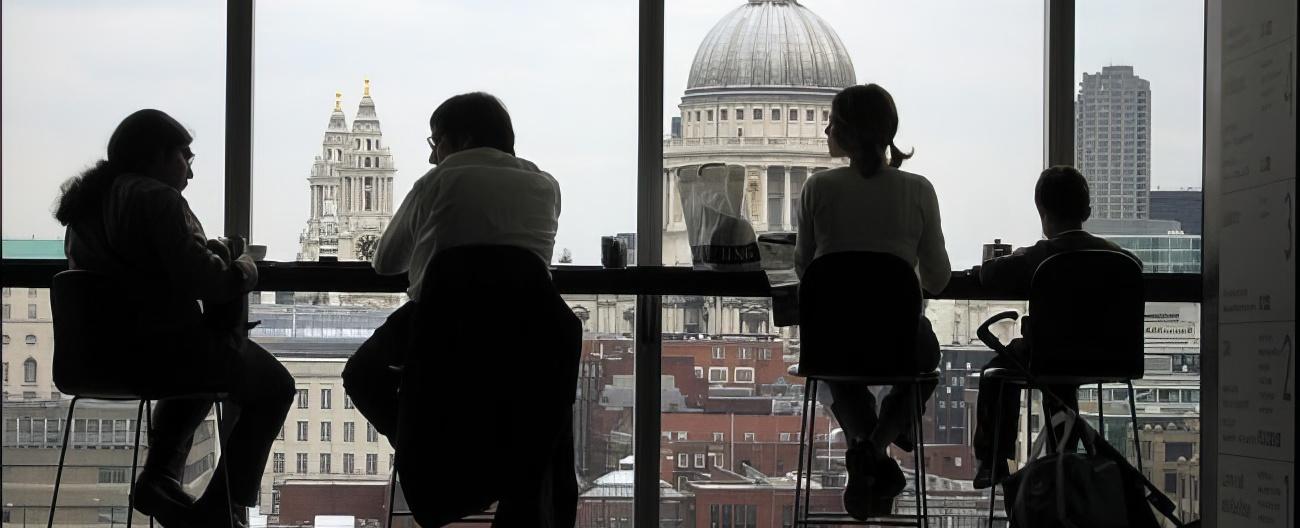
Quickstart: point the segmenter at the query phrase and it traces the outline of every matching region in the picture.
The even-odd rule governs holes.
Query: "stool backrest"
[[[874,252],[841,252],[824,255],[814,260],[803,275],[799,289],[800,321],[800,373],[807,375],[865,376],[896,375],[914,375],[916,371],[912,360],[922,300],[919,282],[914,270],[902,259],[890,254]]]
[[[1108,250],[1081,250],[1058,254],[1048,258],[1035,271],[1030,290],[1029,320],[1024,333],[1032,347],[1029,368],[1035,375],[1106,377],[1137,379],[1142,377],[1144,369],[1144,296],[1141,264],[1125,253]]]
[[[416,353],[407,366],[419,367],[427,360],[436,366],[425,373],[435,380],[449,372],[464,373],[493,371],[493,385],[508,387],[538,399],[571,404],[574,399],[582,341],[582,324],[553,285],[548,264],[533,252],[513,246],[479,245],[457,247],[439,252],[430,263],[422,288],[417,317],[419,324],[414,348],[436,350],[436,354]],[[502,302],[510,308],[501,311]]]
[[[106,274],[84,270],[70,270],[55,274],[50,292],[54,334],[53,381],[63,394],[90,396],[115,396],[104,387],[122,368],[123,355],[116,352],[127,346],[123,332],[125,328],[122,301],[125,297],[118,281]]]

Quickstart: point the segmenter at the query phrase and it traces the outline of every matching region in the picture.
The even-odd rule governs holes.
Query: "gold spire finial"
[[[366,97],[370,97],[370,81],[368,78],[364,78],[364,91],[363,95]]]
[[[341,111],[341,99],[342,95],[341,91],[336,91],[335,96],[335,111]]]

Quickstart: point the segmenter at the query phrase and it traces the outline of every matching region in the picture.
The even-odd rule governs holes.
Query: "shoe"
[[[143,514],[153,517],[166,526],[185,526],[194,510],[194,499],[185,492],[180,482],[174,478],[147,469],[141,472],[134,485],[134,509]]]
[[[906,486],[906,476],[897,462],[883,451],[873,451],[872,472],[872,485],[873,494],[879,499],[891,501],[903,491]]]
[[[905,452],[911,453],[915,448],[916,441],[914,428],[908,426],[893,442],[893,444]]]
[[[845,454],[845,461],[848,471],[848,480],[842,497],[843,507],[850,516],[859,521],[864,521],[871,517],[873,510],[870,469],[871,465],[871,452],[865,448],[866,443],[862,442],[850,447]]]
[[[986,489],[1000,483],[1010,475],[1010,471],[1006,462],[989,464],[981,460],[977,462],[977,471],[973,481],[973,488],[979,490]],[[998,474],[995,479],[993,475],[995,468]]]
[[[236,505],[231,505],[228,509],[223,492],[219,500],[205,500],[211,497],[206,495],[195,502],[193,518],[190,520],[190,524],[180,525],[189,528],[247,528],[246,513],[246,508]]]

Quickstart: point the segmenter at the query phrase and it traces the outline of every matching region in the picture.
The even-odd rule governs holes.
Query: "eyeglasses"
[[[429,136],[426,140],[428,144],[431,149],[436,149],[436,145],[437,141],[433,136]]]
[[[189,148],[185,148],[181,153],[185,160],[188,166],[192,166],[193,163],[196,156]]]

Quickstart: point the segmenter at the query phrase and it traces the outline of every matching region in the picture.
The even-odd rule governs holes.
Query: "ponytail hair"
[[[102,204],[102,200],[119,175],[126,173],[143,171],[161,155],[186,146],[192,142],[192,136],[178,121],[162,111],[145,108],[131,114],[118,125],[109,139],[106,159],[101,159],[77,176],[68,179],[62,185],[54,216],[63,225],[67,225],[98,209]]]
[[[895,145],[894,138],[897,132],[899,120],[897,110],[892,97],[884,88],[876,84],[850,86],[837,94],[832,101],[832,131],[838,144],[847,152],[864,177],[872,177],[885,165],[900,169],[904,160],[912,158],[914,151],[905,153]]]

